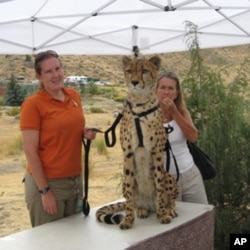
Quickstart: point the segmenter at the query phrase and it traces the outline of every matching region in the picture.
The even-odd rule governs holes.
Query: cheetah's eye
[[[142,74],[144,74],[148,73],[148,70],[146,69],[142,69]]]
[[[129,74],[133,73],[132,72],[132,71],[133,70],[129,69],[125,71]]]

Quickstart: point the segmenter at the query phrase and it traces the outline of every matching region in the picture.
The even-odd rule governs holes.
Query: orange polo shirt
[[[75,90],[63,88],[65,99],[64,103],[55,99],[44,90],[41,90],[26,99],[21,106],[20,127],[21,130],[39,130],[39,142],[38,153],[41,160],[46,178],[60,178],[69,177],[80,174],[82,169],[82,159],[81,155],[82,143],[82,135],[85,124],[85,120],[79,94]],[[27,165],[27,171],[31,174],[31,169]]]

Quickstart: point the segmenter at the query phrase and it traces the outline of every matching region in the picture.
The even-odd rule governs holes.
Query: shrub
[[[6,114],[9,116],[15,116],[19,115],[20,112],[19,107],[14,107],[10,108],[10,109],[6,111]]]
[[[91,114],[92,113],[104,113],[104,110],[102,108],[98,107],[90,107]]]
[[[117,102],[124,102],[126,100],[126,96],[119,95],[113,98],[113,100]]]
[[[4,102],[4,98],[2,97],[0,97],[0,106],[3,106]]]
[[[114,97],[118,95],[118,94],[115,88],[112,86],[106,85],[108,86],[102,86],[104,87],[100,86],[98,88],[98,95],[102,95],[101,96],[109,99],[113,99]]]

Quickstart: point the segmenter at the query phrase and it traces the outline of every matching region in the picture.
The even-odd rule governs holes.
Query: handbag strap
[[[166,171],[169,172],[170,166],[170,152],[171,152],[174,162],[176,170],[177,175],[176,180],[177,182],[179,179],[179,169],[176,158],[172,150],[169,140],[167,139],[165,146],[165,150],[167,155],[166,159],[167,157],[166,164]]]

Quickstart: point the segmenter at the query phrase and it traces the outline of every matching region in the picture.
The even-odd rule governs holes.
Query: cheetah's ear
[[[158,56],[154,56],[150,58],[149,61],[155,66],[157,70],[159,70],[161,65],[161,58]]]
[[[133,60],[127,56],[124,56],[122,59],[123,66],[125,66]]]

